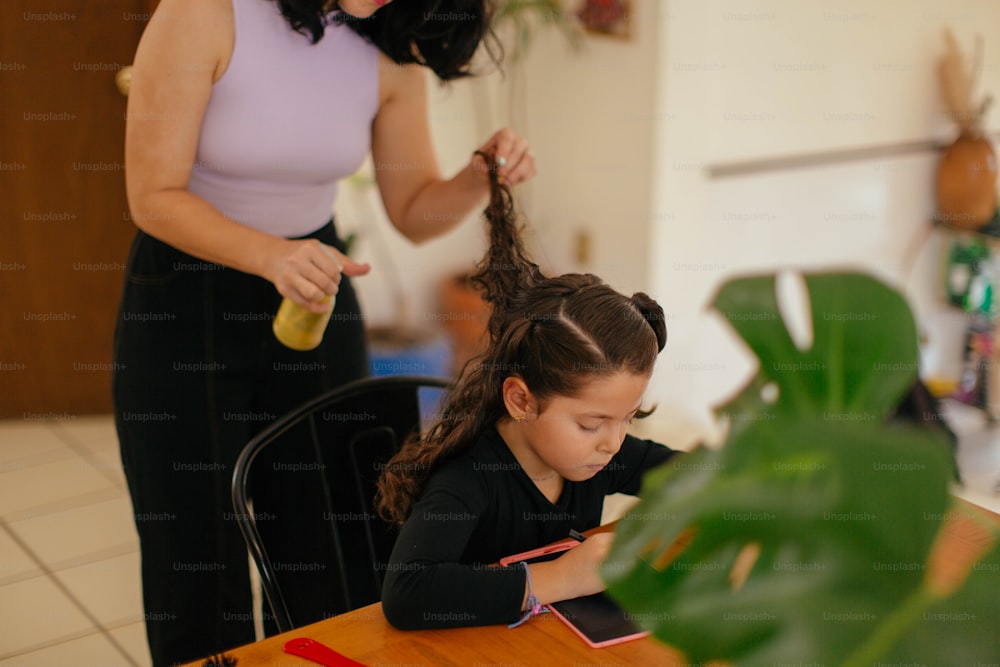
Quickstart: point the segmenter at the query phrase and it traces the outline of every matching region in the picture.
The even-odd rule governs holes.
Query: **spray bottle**
[[[327,309],[320,313],[313,312],[299,305],[287,298],[284,298],[274,319],[272,327],[275,336],[283,344],[292,349],[300,351],[307,351],[316,348],[321,342],[335,304],[334,296],[326,296],[320,301],[328,305]]]

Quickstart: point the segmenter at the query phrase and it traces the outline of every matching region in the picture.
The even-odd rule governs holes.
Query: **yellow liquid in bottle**
[[[285,298],[282,302],[274,319],[272,328],[275,336],[285,346],[298,351],[306,351],[316,348],[321,342],[332,312],[334,305],[333,297],[327,296],[322,301],[329,304],[329,308],[321,313],[315,313],[304,308]]]

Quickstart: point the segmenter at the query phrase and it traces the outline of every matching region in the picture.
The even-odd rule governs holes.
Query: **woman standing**
[[[428,129],[424,66],[446,81],[466,75],[470,59],[489,32],[490,8],[484,0],[163,0],[149,22],[136,54],[127,116],[126,181],[130,207],[138,230],[130,255],[115,343],[114,396],[117,428],[140,540],[146,627],[154,664],[167,666],[254,640],[246,551],[228,503],[232,466],[242,446],[266,423],[315,394],[367,374],[363,321],[348,277],[363,276],[370,268],[346,257],[330,216],[338,179],[349,176],[371,151],[381,197],[393,226],[415,243],[440,235],[486,203],[490,186],[484,164],[478,156],[450,179],[439,173]],[[283,296],[318,313],[334,295],[336,307],[323,343],[310,353],[287,350],[272,337],[270,320]],[[526,140],[504,128],[477,149],[498,156],[510,185],[532,177],[536,169]]]

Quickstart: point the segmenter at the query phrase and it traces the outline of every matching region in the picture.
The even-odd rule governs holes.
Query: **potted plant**
[[[952,471],[948,442],[939,431],[888,418],[917,376],[917,335],[911,311],[902,295],[871,277],[856,273],[817,273],[803,276],[811,308],[812,342],[807,350],[796,346],[783,323],[773,274],[735,278],[722,285],[712,303],[758,359],[757,373],[720,411],[731,419],[726,443],[719,449],[698,448],[646,475],[639,504],[619,522],[611,553],[602,570],[612,596],[659,639],[682,651],[690,662],[772,666],[794,660],[847,666],[882,664],[971,665],[1000,656],[998,589],[1000,580],[1000,532],[983,517],[982,558],[945,574],[933,555],[941,527],[949,517],[970,511],[948,495]]]
[[[508,38],[508,57],[516,64],[525,56],[530,47],[534,30],[539,24],[551,26],[559,29],[570,46],[575,49],[581,46],[581,34],[577,22],[569,12],[565,11],[560,0],[507,0],[500,3],[494,16],[493,23],[494,29]]]

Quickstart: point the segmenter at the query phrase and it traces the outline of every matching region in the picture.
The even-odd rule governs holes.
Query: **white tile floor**
[[[105,415],[50,422],[0,421],[0,664],[4,667],[78,665],[92,667],[142,666],[150,664],[142,620],[138,544],[111,419]]]
[[[53,422],[0,421],[0,667],[76,665],[90,667],[142,666],[150,664],[143,628],[139,573],[138,544],[117,448],[117,441],[110,417],[100,416]],[[958,461],[968,484],[954,493],[1000,513],[1000,497],[993,488],[1000,479],[1000,426],[988,427],[979,411],[949,403],[945,414],[962,437]]]

